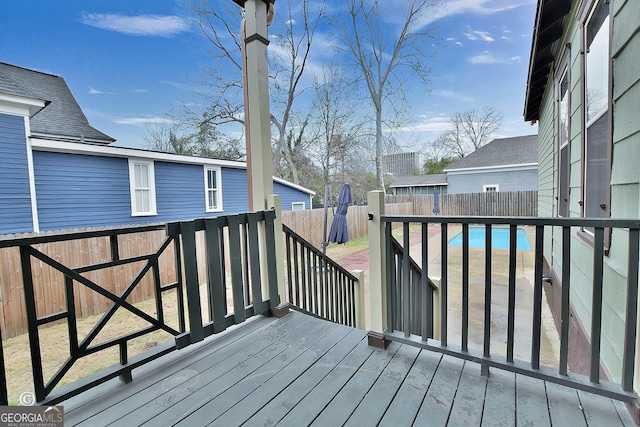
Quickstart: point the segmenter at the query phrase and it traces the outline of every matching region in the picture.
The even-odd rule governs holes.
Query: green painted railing
[[[382,215],[380,220],[386,224],[387,329],[384,333],[385,340],[401,342],[482,364],[482,373],[488,374],[490,366],[629,402],[638,400],[633,384],[636,356],[640,219],[588,219],[582,218],[402,216]],[[591,246],[592,257],[576,261],[590,272],[590,316],[588,373],[582,375],[569,371],[572,268],[572,252],[576,244]],[[626,284],[616,291],[624,294],[621,341],[622,367],[616,375],[618,382],[602,378],[601,356],[603,337],[602,325],[611,308],[603,307],[603,291],[605,283],[604,265],[615,249],[618,268],[625,268]],[[541,341],[543,333],[543,283],[554,280],[544,270],[545,235],[553,233],[555,239],[553,256],[557,257],[561,266],[556,278],[561,282],[560,320],[558,329],[559,345],[557,368],[541,364]],[[421,253],[423,278],[429,275],[429,261],[438,260],[440,312],[438,340],[431,339],[430,319],[435,310],[428,298],[417,298],[411,294],[410,287],[396,285],[398,280],[408,281],[414,268],[408,259],[409,249],[413,244]],[[522,307],[517,282],[524,253],[518,246],[517,229],[524,226],[534,232],[534,242],[528,250],[534,260],[531,284],[533,295],[529,309],[532,315],[528,325],[532,335],[526,336],[518,332],[516,313]],[[506,340],[498,345],[492,341],[492,324],[498,320],[493,289],[493,262],[498,256],[508,261],[508,296],[499,305],[506,308]],[[461,240],[456,277],[452,277],[449,228],[459,229]],[[497,227],[508,228],[508,247],[499,254],[495,253],[492,230]],[[397,244],[391,236],[392,227],[402,224],[403,234],[401,239],[405,257],[401,267],[397,262]],[[480,247],[471,252],[470,225],[480,226],[485,233]],[[525,342],[531,349],[529,360],[519,360],[513,355],[516,343]],[[422,226],[421,240],[410,240],[409,224]],[[429,225],[439,227],[439,241],[429,245]],[[459,317],[452,318],[449,309],[455,288],[455,303],[460,305]],[[471,286],[479,287],[481,301],[470,299]],[[482,344],[473,348],[470,344],[470,333],[481,338]],[[449,335],[455,336],[459,343],[449,343]],[[474,311],[473,306],[482,306],[482,312]],[[483,273],[478,272],[479,265],[484,267]],[[476,272],[471,273],[472,260]],[[476,329],[470,327],[472,318]],[[474,274],[476,281],[469,281]]]
[[[19,247],[35,397],[40,404],[55,404],[116,377],[126,382],[132,381],[134,369],[165,354],[180,349],[241,322],[251,316],[265,312],[279,304],[275,255],[275,210],[148,226],[119,228],[0,240],[0,248]],[[48,243],[104,237],[109,245],[109,259],[92,265],[66,266],[48,255],[42,248]],[[47,279],[34,276],[31,264],[35,262],[46,264],[64,277],[65,296],[64,309],[54,314],[38,315],[37,298],[33,281]],[[52,376],[45,378],[43,366],[47,359],[41,348],[41,334],[46,334],[46,327],[54,322],[66,322],[69,347],[68,357]],[[74,287],[85,286],[110,301],[110,306],[84,338],[78,339],[78,321]],[[119,359],[110,367],[73,383],[60,387],[65,376],[80,359],[114,347],[118,349]],[[166,237],[156,249],[150,253],[121,258],[118,242],[131,234],[165,229]],[[121,283],[123,291],[117,293],[110,291],[88,278],[92,272],[132,265],[140,266],[137,274],[126,283]],[[110,340],[98,342],[97,338],[108,326],[117,310],[124,310],[145,322],[145,327],[124,333]],[[150,273],[152,277],[155,313],[147,313],[126,300]],[[150,350],[129,358],[129,345],[134,339],[162,330],[172,339]],[[159,260],[170,246],[174,249],[170,262],[175,264],[175,281],[161,284]],[[5,357],[0,347],[0,405],[7,405],[9,395],[6,382]],[[175,303],[177,307],[177,327],[171,327],[165,316],[164,304]],[[204,259],[206,277],[199,277],[198,259]],[[202,240],[197,237],[198,231],[204,233]],[[204,248],[198,244],[199,239],[204,242]]]
[[[338,323],[354,327],[362,325],[357,325],[357,296],[356,285],[359,279],[288,227],[283,224],[283,231],[285,235],[285,256],[286,268],[285,276],[287,287],[287,302],[294,308],[300,311]]]

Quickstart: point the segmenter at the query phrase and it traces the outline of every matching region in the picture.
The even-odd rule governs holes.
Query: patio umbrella
[[[349,204],[352,203],[352,198],[350,184],[346,183],[343,186],[338,199],[338,203],[329,233],[329,242],[338,243],[345,243],[349,240],[348,235],[348,229],[346,216]]]
[[[433,212],[434,214],[438,214],[440,213],[439,200],[439,191],[436,187],[436,189],[434,189],[434,203]]]

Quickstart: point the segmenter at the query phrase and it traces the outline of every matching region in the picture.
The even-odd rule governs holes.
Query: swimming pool
[[[492,245],[493,249],[509,249],[510,229],[503,227],[492,227]],[[469,248],[485,248],[485,226],[469,226]],[[517,228],[516,239],[516,246],[517,250],[530,250],[531,248],[528,238],[524,229],[522,228]],[[462,231],[449,240],[449,246],[458,247],[462,246]]]

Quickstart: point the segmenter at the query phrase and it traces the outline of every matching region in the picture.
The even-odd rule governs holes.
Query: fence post
[[[363,270],[354,270],[350,272],[357,277],[357,281],[355,284],[355,308],[356,312],[355,327],[359,329],[366,330],[365,312],[366,308],[365,303],[365,289],[364,291],[365,282],[364,278],[365,276]]]
[[[380,348],[386,348],[390,342],[384,339],[384,332],[387,326],[386,299],[386,269],[384,224],[381,220],[381,216],[384,215],[385,208],[384,201],[384,193],[380,190],[368,192],[368,203],[369,223],[368,225],[369,235],[370,301],[369,307],[370,319],[370,329],[368,335],[368,344]]]
[[[281,200],[280,195],[272,194],[267,197],[268,209],[275,209],[276,215],[274,222],[275,251],[276,269],[280,305],[271,309],[270,314],[276,317],[280,317],[288,313],[288,305],[286,295],[284,276],[284,268],[285,264],[283,247],[284,243],[283,238],[283,234]]]

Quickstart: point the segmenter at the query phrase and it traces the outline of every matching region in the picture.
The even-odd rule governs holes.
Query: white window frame
[[[305,202],[292,202],[292,211],[302,211],[306,210],[306,206]],[[300,206],[303,208],[299,209],[296,209],[296,206]]]
[[[223,211],[222,192],[222,175],[220,167],[206,166],[204,168],[204,178],[205,200],[205,206],[206,212],[219,212]],[[216,173],[216,188],[209,188],[209,172],[213,172]],[[216,195],[216,206],[212,208],[209,204],[209,193],[214,191]]]
[[[557,119],[558,123],[557,138],[557,198],[557,215],[561,217],[570,217],[570,179],[571,161],[570,140],[571,116],[570,112],[571,104],[570,70],[568,62],[569,55],[566,53],[563,61],[563,66],[556,80],[557,94]],[[566,83],[566,93],[563,89],[563,83]],[[562,197],[566,195],[566,200]],[[563,153],[565,157],[563,162]]]
[[[129,169],[129,180],[130,186],[131,208],[131,216],[152,216],[157,215],[156,197],[155,178],[154,162],[149,160],[135,159],[128,159]],[[142,165],[146,166],[148,175],[147,177],[148,187],[144,187],[136,183],[136,178],[135,169],[137,165],[142,166]],[[148,203],[149,209],[146,211],[138,211],[137,196],[139,191],[148,191]]]
[[[586,14],[582,27],[582,46],[585,53],[582,57],[583,98],[582,107],[583,120],[582,125],[583,138],[582,153],[582,188],[581,217],[600,217],[605,218],[610,217],[610,185],[611,163],[611,140],[610,115],[612,110],[611,97],[612,72],[610,59],[611,55],[611,44],[612,12],[609,3],[605,0],[603,5],[608,8],[607,29],[602,33],[606,38],[606,64],[599,60],[593,60],[596,71],[599,67],[606,66],[605,94],[606,100],[597,105],[601,107],[596,111],[589,111],[589,94],[588,86],[590,81],[589,70],[589,56],[591,47],[588,43],[587,31],[601,0],[593,0],[589,9],[585,9]],[[592,146],[592,134],[597,136],[596,123],[601,120],[605,120],[606,126],[606,134],[604,142],[607,146],[605,172],[609,181],[604,195],[594,190],[592,182],[602,182],[602,179],[593,179],[590,175],[598,172],[589,168],[591,155],[589,151]],[[593,230],[588,227],[581,230],[588,236],[593,236]],[[592,162],[602,164],[602,158],[595,158]],[[609,236],[605,236],[605,245],[608,249]],[[600,210],[596,207],[595,203],[599,203]],[[595,199],[594,203],[591,199]]]
[[[497,184],[490,184],[486,185],[483,185],[483,192],[499,192],[499,185]],[[492,189],[495,188],[495,191],[491,191],[490,189]]]

